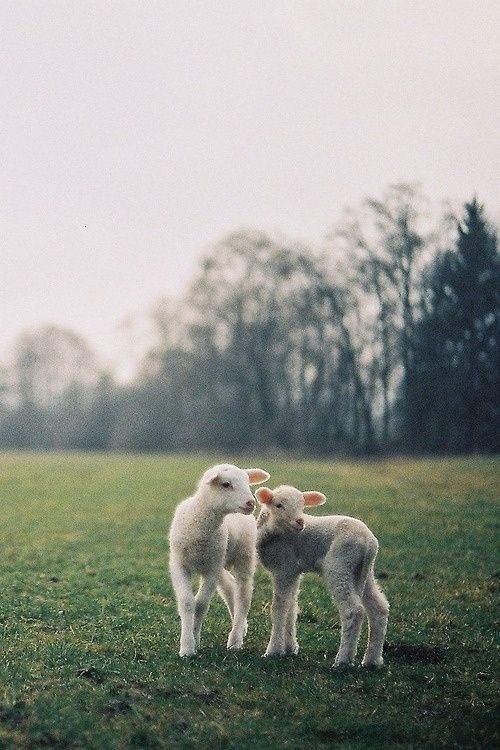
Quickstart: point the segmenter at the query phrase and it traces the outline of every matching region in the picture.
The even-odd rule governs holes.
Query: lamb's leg
[[[234,619],[234,610],[235,588],[235,580],[229,571],[223,569],[217,585],[217,591],[225,603],[230,615],[232,622]]]
[[[297,578],[295,585],[294,585],[290,594],[290,604],[286,618],[285,646],[287,651],[295,655],[299,653],[299,646],[296,635],[296,629],[298,610],[298,595],[300,582],[300,578]]]
[[[362,597],[362,601],[367,612],[369,627],[368,642],[362,663],[363,666],[383,666],[383,658],[382,654],[386,631],[389,611],[389,605],[386,598],[379,588],[373,574],[373,571],[370,571]]]
[[[272,656],[285,655],[286,651],[286,636],[287,616],[292,604],[291,600],[297,585],[298,578],[282,578],[275,576],[273,580],[273,597],[271,609],[272,626],[270,639],[264,656]]]
[[[341,639],[339,649],[335,659],[335,667],[352,665],[356,654],[362,623],[365,612],[360,596],[357,591],[354,579],[354,556],[353,551],[350,547],[346,549],[340,548],[336,550],[332,550],[333,554],[329,556],[324,567],[324,579],[337,605],[341,620]]]
[[[201,633],[202,622],[208,610],[212,596],[216,589],[218,577],[217,575],[208,575],[203,578],[195,598],[194,624],[193,628],[194,636],[196,644],[196,648],[199,648]]]
[[[233,625],[230,633],[228,637],[227,646],[228,649],[241,649],[247,630],[247,618],[251,603],[253,588],[253,570],[247,570],[245,574],[241,572],[235,571],[235,583],[234,614]]]
[[[338,652],[335,659],[335,667],[350,665],[354,663],[362,623],[364,615],[364,608],[358,595],[354,593],[349,593],[342,596],[337,596],[337,604],[341,619],[341,640]]]
[[[190,574],[174,559],[170,559],[170,571],[177,603],[178,612],[181,620],[181,634],[179,656],[193,656],[196,652],[196,644],[194,636],[194,622],[195,600],[192,589],[191,578]]]

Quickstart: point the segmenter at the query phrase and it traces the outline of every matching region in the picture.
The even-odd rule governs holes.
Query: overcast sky
[[[493,217],[500,218],[500,59],[499,55],[500,3],[496,0],[332,0],[286,1],[214,0],[172,1],[4,0],[0,3],[1,169],[0,360],[5,356],[20,331],[47,322],[68,326],[85,335],[96,350],[112,359],[117,356],[117,325],[129,314],[148,310],[155,298],[184,288],[203,249],[230,230],[244,226],[280,229],[289,234],[319,242],[344,209],[398,179],[419,180],[432,199],[467,200],[476,191]]]

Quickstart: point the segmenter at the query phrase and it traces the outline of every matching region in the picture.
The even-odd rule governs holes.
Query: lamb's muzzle
[[[253,513],[255,509],[255,501],[253,500],[248,500],[245,504],[245,506],[239,508],[240,512],[248,515],[249,514]]]

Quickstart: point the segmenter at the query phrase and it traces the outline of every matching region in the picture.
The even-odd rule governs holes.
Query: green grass
[[[201,654],[189,661],[177,657],[179,625],[167,570],[166,536],[174,505],[191,491],[199,475],[215,457],[149,457],[105,455],[7,455],[0,456],[0,748],[234,748],[495,747],[495,679],[498,668],[496,589],[499,581],[498,538],[499,459],[479,458],[369,462],[322,462],[251,459],[272,473],[271,487],[283,482],[326,492],[329,502],[317,512],[350,514],[362,518],[378,537],[381,547],[377,567],[391,606],[385,669],[372,672],[354,668],[340,673],[331,669],[339,639],[338,616],[318,578],[304,578],[300,602],[298,658],[262,660],[269,632],[270,585],[267,576],[259,570],[244,651],[227,653],[224,645],[230,624],[220,599],[214,599],[204,627]]]

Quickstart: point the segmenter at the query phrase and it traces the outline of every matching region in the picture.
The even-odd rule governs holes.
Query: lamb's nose
[[[246,503],[246,507],[253,510],[255,506],[255,502],[252,500],[248,500]]]
[[[297,518],[296,521],[297,526],[301,529],[303,529],[304,525],[304,520],[301,518]]]

